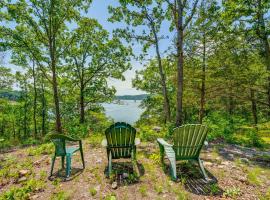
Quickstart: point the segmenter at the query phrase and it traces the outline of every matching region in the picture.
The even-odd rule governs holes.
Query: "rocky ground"
[[[106,169],[107,162],[106,151],[101,147],[96,139],[89,139],[84,141],[84,151],[86,163],[86,170],[81,170],[82,166],[79,153],[74,156],[72,162],[72,177],[66,180],[63,176],[65,172],[60,170],[60,159],[56,160],[54,176],[48,179],[48,175],[50,167],[50,154],[52,151],[52,146],[47,144],[41,146],[14,150],[0,155],[0,199],[113,199],[178,199],[182,200],[187,199],[238,199],[249,200],[262,199],[260,200],[270,199],[270,162],[269,158],[270,152],[261,152],[254,149],[248,149],[233,145],[210,144],[207,148],[203,149],[201,156],[205,166],[209,174],[213,181],[207,184],[203,179],[196,164],[184,162],[178,164],[178,173],[179,179],[175,182],[171,181],[169,175],[169,169],[168,164],[163,171],[160,163],[158,146],[154,143],[142,143],[138,149],[138,161],[139,177],[134,176],[133,172],[133,168],[129,160],[121,160],[114,162],[113,167],[116,174],[108,178],[104,173]]]

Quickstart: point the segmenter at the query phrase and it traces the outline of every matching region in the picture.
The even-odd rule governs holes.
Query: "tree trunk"
[[[254,93],[254,89],[250,89],[250,97],[251,101],[252,111],[254,122],[255,127],[256,127],[258,123],[257,110],[257,106]]]
[[[56,71],[55,67],[56,68],[55,64],[52,65],[53,82],[52,80],[53,84],[53,91],[55,107],[56,123],[56,130],[58,133],[62,133],[61,117],[60,112],[59,99],[58,92],[58,88],[56,75]],[[51,62],[53,63],[55,62]]]
[[[165,123],[165,125],[167,121],[170,122],[171,120],[171,115],[169,99],[168,94],[166,83],[166,77],[164,73],[162,63],[160,54],[158,38],[156,33],[154,25],[152,25],[152,30],[154,34],[155,40],[155,44],[157,57],[159,70],[159,73],[161,77],[162,92],[164,101],[164,107]]]
[[[258,30],[259,37],[261,40],[264,51],[265,61],[266,67],[269,73],[267,82],[267,101],[269,106],[268,107],[268,117],[270,117],[270,47],[268,39],[268,34],[266,30],[264,16],[263,9],[262,11],[263,7],[261,0],[258,0],[258,10],[257,15],[259,26],[259,32]]]
[[[183,31],[184,33],[183,26],[183,11],[182,4],[181,0],[178,0],[178,6],[177,11],[178,15],[177,22],[177,96],[176,115],[176,126],[178,126],[182,125],[183,121],[182,98],[183,100],[183,67],[184,63],[183,52]]]
[[[200,105],[199,120],[202,125],[202,123],[205,111],[205,87],[206,71],[206,39],[205,34],[204,32],[203,39],[203,62],[202,69],[201,82],[202,80],[201,85],[201,94]]]
[[[61,118],[59,101],[58,86],[57,80],[56,65],[57,62],[55,61],[57,60],[56,55],[56,34],[54,29],[56,28],[57,24],[55,24],[55,20],[54,15],[55,15],[54,10],[54,1],[51,1],[50,11],[49,22],[49,32],[48,36],[49,42],[49,48],[52,74],[52,78],[53,92],[55,108],[56,126],[56,132],[58,133],[62,133],[62,129]]]
[[[46,130],[46,109],[47,111],[46,106],[45,92],[44,85],[44,81],[42,76],[42,135],[45,136],[47,131]]]
[[[82,125],[85,121],[85,111],[84,104],[85,106],[84,99],[84,86],[83,82],[81,82],[80,95],[80,123],[82,123]]]
[[[37,138],[37,123],[36,118],[37,102],[37,94],[36,81],[36,77],[35,64],[33,60],[33,64],[32,73],[33,79],[34,95],[34,99],[33,114],[34,130],[34,138]]]
[[[27,88],[26,81],[24,81],[24,88],[25,86],[24,90],[25,94],[24,95],[24,118],[23,123],[24,123],[23,127],[24,133],[24,138],[27,138],[28,137],[27,128],[27,114],[28,110],[27,101],[28,96],[27,95],[27,91],[26,86]]]

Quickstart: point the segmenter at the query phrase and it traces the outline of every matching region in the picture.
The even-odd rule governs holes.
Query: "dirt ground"
[[[30,179],[41,180],[45,186],[40,189],[29,192],[29,199],[107,199],[178,199],[182,200],[187,199],[240,199],[245,200],[266,199],[270,199],[270,161],[266,160],[253,161],[251,156],[245,158],[245,154],[237,154],[237,151],[232,151],[233,147],[228,145],[210,145],[207,149],[203,149],[201,156],[208,173],[212,180],[210,183],[205,182],[202,177],[196,164],[191,164],[186,162],[182,162],[177,165],[177,171],[179,179],[175,182],[170,180],[168,161],[164,171],[161,166],[159,158],[159,150],[157,144],[153,143],[144,143],[140,144],[137,150],[137,156],[139,173],[139,177],[133,176],[133,168],[131,162],[127,159],[113,162],[113,168],[116,174],[109,178],[105,175],[107,164],[106,150],[98,145],[94,145],[86,139],[83,144],[86,167],[83,171],[79,152],[75,154],[72,160],[72,176],[68,179],[64,179],[64,170],[60,171],[61,166],[60,157],[56,160],[53,178],[48,179],[51,160],[51,155],[31,155],[28,148],[19,149],[0,155],[1,165],[11,158],[13,158],[12,171],[29,170],[26,174],[7,178],[0,181],[0,193],[4,193],[13,187],[17,188],[21,187]],[[19,163],[29,162],[26,164]]]

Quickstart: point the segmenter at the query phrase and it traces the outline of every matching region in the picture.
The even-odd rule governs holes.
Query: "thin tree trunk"
[[[161,77],[162,93],[163,93],[164,105],[165,123],[165,125],[167,121],[170,122],[171,120],[171,115],[169,99],[168,94],[166,83],[166,78],[163,69],[160,53],[159,46],[158,38],[155,29],[155,28],[152,24],[152,30],[154,34],[155,40],[155,44],[157,57],[159,70],[159,73]]]
[[[42,76],[42,87],[41,85],[42,89],[41,87],[42,91],[42,135],[45,136],[47,131],[46,130],[46,101],[45,96],[44,81]]]
[[[85,106],[84,99],[84,86],[83,82],[81,82],[80,93],[80,123],[84,123],[85,121],[85,111],[84,104]]]
[[[256,127],[258,123],[257,110],[257,106],[254,93],[254,89],[250,89],[250,97],[251,101],[252,111],[254,122],[255,127]]]
[[[200,105],[199,120],[202,125],[202,123],[205,111],[205,87],[206,71],[206,41],[205,32],[203,35],[203,63],[202,67],[201,84],[201,94]]]
[[[36,118],[37,102],[37,94],[36,81],[36,77],[35,64],[33,60],[32,74],[33,78],[34,94],[34,100],[33,113],[34,129],[34,138],[37,138],[37,123]]]
[[[23,128],[24,132],[24,138],[27,138],[28,134],[27,133],[27,111],[28,113],[27,104],[27,91],[26,86],[27,88],[26,83],[26,81],[24,81],[24,88],[25,86],[24,91],[25,92],[24,99],[24,121],[23,119],[24,126],[23,124],[24,130]]]
[[[268,84],[267,85],[267,101],[269,106],[267,107],[269,108],[268,113],[268,117],[270,117],[270,47],[268,39],[268,34],[266,30],[264,16],[262,8],[263,6],[261,0],[258,0],[258,10],[257,14],[259,26],[257,27],[260,27],[258,33],[261,40],[264,51],[265,61],[266,67],[269,73],[267,80]]]
[[[56,34],[54,29],[56,25],[54,19],[54,14],[55,16],[54,9],[54,1],[51,1],[49,23],[49,33],[48,37],[49,39],[49,49],[51,62],[52,78],[53,92],[55,108],[56,126],[56,132],[58,133],[62,133],[62,129],[61,118],[59,101],[58,86],[57,80],[56,65],[56,37],[55,33]]]
[[[55,107],[56,123],[56,130],[58,133],[62,133],[61,117],[60,112],[59,100],[58,91],[58,86],[56,76],[56,71],[55,67],[56,69],[55,63],[53,66],[52,64],[53,80],[53,89],[54,99]]]
[[[182,125],[183,121],[183,107],[182,103],[183,95],[183,67],[184,63],[183,52],[183,31],[184,33],[183,26],[183,11],[182,4],[181,0],[178,0],[178,6],[177,11],[178,15],[177,24],[177,96],[176,115],[176,126],[178,126]]]

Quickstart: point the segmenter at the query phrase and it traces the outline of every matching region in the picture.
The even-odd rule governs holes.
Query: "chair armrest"
[[[139,145],[141,141],[140,142],[140,138],[135,138],[135,146]]]
[[[103,139],[101,143],[101,144],[103,147],[107,147],[107,140],[105,139]]]
[[[162,138],[158,138],[157,141],[157,142],[163,146],[171,147],[174,146],[168,143]]]

